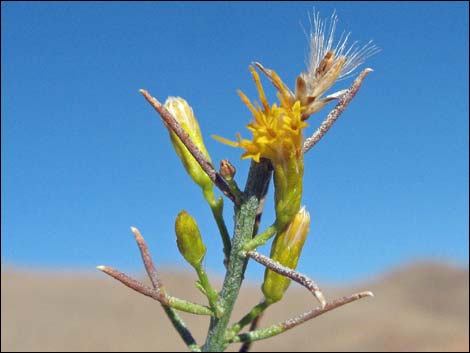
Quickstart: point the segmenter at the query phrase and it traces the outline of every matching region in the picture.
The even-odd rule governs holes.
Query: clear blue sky
[[[157,115],[137,91],[144,87],[163,102],[169,94],[187,98],[197,115],[213,160],[228,158],[238,167],[238,183],[244,184],[249,162],[238,160],[241,152],[209,138],[212,133],[232,139],[237,132],[250,136],[244,127],[252,117],[235,92],[241,88],[250,98],[257,98],[247,66],[255,59],[276,70],[290,85],[305,66],[307,42],[302,26],[309,28],[308,17],[314,6],[327,18],[336,8],[339,18],[338,31],[352,31],[352,38],[363,43],[372,38],[382,51],[366,62],[376,71],[368,76],[359,94],[324,140],[306,156],[304,203],[311,213],[312,227],[298,268],[316,278],[338,281],[361,278],[417,258],[434,258],[468,264],[468,110],[468,6],[467,2],[389,3],[310,2],[267,3],[37,2],[2,2],[1,26],[2,48],[1,86],[2,140],[1,198],[2,264],[38,267],[93,269],[103,263],[129,272],[141,270],[140,258],[128,226],[136,226],[144,233],[159,267],[184,264],[176,248],[173,229],[175,215],[184,208],[197,218],[209,251],[207,269],[222,274],[220,242],[215,225],[197,187],[192,184],[172,149],[167,133]],[[326,110],[311,118],[309,134],[326,114]],[[261,276],[260,266],[253,264],[248,269],[252,279]],[[267,205],[263,225],[273,220],[272,204]],[[226,218],[231,228],[231,209],[227,201]],[[343,80],[335,88],[345,88],[352,80]]]

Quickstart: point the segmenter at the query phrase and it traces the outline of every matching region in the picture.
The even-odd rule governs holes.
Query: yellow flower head
[[[303,140],[302,131],[307,125],[301,118],[301,112],[304,108],[299,101],[294,101],[288,91],[281,85],[276,85],[279,91],[277,95],[280,102],[279,107],[275,102],[271,107],[268,103],[258,74],[254,68],[250,65],[250,70],[256,84],[260,100],[262,106],[256,103],[252,103],[243,92],[238,91],[241,98],[253,114],[253,119],[246,127],[252,132],[253,136],[252,140],[242,139],[239,133],[237,136],[237,143],[214,135],[214,138],[221,142],[234,147],[239,147],[246,150],[241,159],[251,158],[257,162],[262,158],[266,158],[271,160],[273,164],[284,163],[287,159],[300,158],[302,151],[302,144]]]

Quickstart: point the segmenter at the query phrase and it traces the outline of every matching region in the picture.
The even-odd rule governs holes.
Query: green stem
[[[263,161],[259,163],[252,162],[245,190],[239,206],[235,208],[235,228],[232,246],[227,270],[222,289],[219,296],[219,303],[223,310],[223,316],[220,318],[212,318],[207,337],[203,350],[209,352],[221,352],[226,348],[225,333],[243,280],[246,258],[243,254],[245,245],[252,237],[253,229],[259,204],[271,176],[268,162]]]
[[[257,235],[251,240],[245,244],[244,250],[246,251],[250,251],[255,249],[259,246],[266,244],[266,242],[276,234],[278,230],[277,224],[273,224],[264,231],[261,233]]]
[[[253,309],[248,313],[238,322],[234,325],[232,327],[228,332],[226,336],[226,340],[231,341],[235,335],[237,335],[244,327],[248,325],[258,316],[265,310],[267,309],[269,305],[266,301],[262,301],[262,302],[253,307]]]
[[[201,266],[195,268],[198,275],[200,285],[201,285],[204,292],[208,299],[211,308],[216,317],[221,317],[223,313],[222,310],[218,304],[218,295],[217,291],[213,289],[206,273]]]
[[[232,339],[230,343],[247,342],[252,342],[269,338],[275,336],[284,332],[288,329],[282,325],[278,324],[279,325],[273,325],[267,328],[248,332],[240,334],[236,336]]]
[[[166,297],[168,305],[169,306],[174,309],[198,315],[213,315],[213,313],[211,309],[207,307],[181,299],[175,297],[169,296]]]
[[[242,193],[234,179],[225,179],[226,182],[230,190],[234,195],[236,200],[240,200],[241,196],[242,198]]]
[[[174,327],[190,350],[192,352],[200,352],[201,350],[190,332],[183,321],[177,313],[173,309],[166,305],[162,305],[163,308],[167,316],[170,320]]]
[[[373,297],[373,292],[365,291],[337,299],[326,304],[326,306],[322,308],[315,308],[298,316],[273,325],[263,329],[259,329],[245,333],[239,334],[234,337],[233,338],[230,343],[247,342],[252,342],[269,338],[275,336],[293,328],[321,315],[347,304],[366,297]]]
[[[231,243],[230,236],[227,229],[223,216],[223,199],[219,198],[218,200],[212,202],[208,200],[210,206],[215,220],[217,224],[222,240],[223,244],[223,248],[224,254],[226,261],[229,259],[231,250]]]

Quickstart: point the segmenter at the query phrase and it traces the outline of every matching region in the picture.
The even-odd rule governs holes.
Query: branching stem
[[[252,342],[275,336],[295,327],[305,322],[334,309],[365,297],[373,296],[373,293],[367,291],[344,297],[333,301],[326,304],[324,308],[315,308],[296,317],[276,324],[264,329],[260,329],[240,334],[234,337],[231,343],[244,342]]]

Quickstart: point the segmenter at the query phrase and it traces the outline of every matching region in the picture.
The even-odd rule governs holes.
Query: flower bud
[[[289,225],[279,232],[274,240],[272,245],[270,257],[284,266],[295,270],[306,238],[309,230],[310,220],[310,215],[303,206]],[[289,278],[276,273],[270,269],[266,269],[262,290],[265,296],[267,302],[271,304],[281,300],[291,281]]]
[[[175,222],[175,230],[177,241],[177,245],[180,252],[188,263],[195,268],[198,268],[201,264],[206,252],[206,248],[204,244],[197,224],[193,217],[192,217],[185,211],[181,211],[178,215]]]
[[[273,165],[274,169],[274,184],[275,198],[276,224],[278,229],[282,229],[291,222],[293,218],[299,211],[301,204],[303,181],[304,164],[303,155],[297,156],[291,156]]]
[[[226,159],[222,160],[221,159],[219,173],[224,179],[229,181],[232,180],[236,173],[236,168]]]
[[[195,117],[192,109],[187,102],[187,101],[180,97],[169,97],[164,104],[165,108],[169,111],[189,136],[193,142],[210,163],[210,157],[204,144],[199,125]],[[173,131],[169,130],[172,143],[186,170],[191,177],[205,192],[210,189],[212,189],[212,182],[208,175],[203,170],[195,159],[184,145],[179,138]]]

